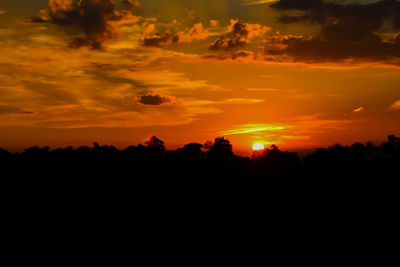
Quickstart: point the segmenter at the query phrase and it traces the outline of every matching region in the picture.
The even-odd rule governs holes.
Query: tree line
[[[4,167],[29,165],[34,169],[43,168],[42,172],[57,167],[65,170],[92,168],[94,172],[99,168],[118,171],[122,168],[133,168],[135,173],[148,170],[150,174],[160,173],[171,174],[189,171],[202,173],[208,171],[240,174],[246,176],[286,176],[290,174],[320,175],[327,177],[340,174],[357,176],[374,173],[388,173],[395,170],[400,161],[400,138],[390,134],[384,143],[377,145],[370,142],[363,144],[357,142],[350,146],[334,145],[327,148],[320,148],[300,159],[298,155],[293,152],[281,151],[277,146],[273,145],[263,150],[253,153],[252,158],[235,155],[229,140],[223,137],[218,137],[213,141],[209,141],[204,144],[190,143],[176,150],[166,150],[164,142],[155,136],[153,136],[143,144],[128,147],[122,150],[112,146],[95,144],[91,147],[84,146],[76,148],[71,147],[52,149],[48,147],[29,147],[22,152],[12,153],[0,148],[0,164]]]
[[[400,219],[396,215],[400,208],[400,184],[398,172],[400,164],[400,138],[391,134],[381,145],[356,143],[350,146],[334,145],[327,148],[318,149],[302,158],[292,152],[282,151],[275,145],[254,154],[252,158],[235,155],[229,140],[221,136],[204,144],[192,143],[175,150],[166,150],[164,142],[154,136],[144,143],[121,150],[115,147],[94,143],[92,147],[64,148],[32,147],[18,153],[10,153],[4,149],[0,150],[0,167],[4,175],[2,179],[6,187],[9,182],[28,189],[22,201],[32,207],[32,213],[38,215],[42,239],[126,239],[135,238],[144,242],[150,237],[167,237],[175,238],[208,236],[195,246],[208,245],[222,239],[232,246],[237,242],[252,241],[256,247],[243,247],[250,250],[262,247],[264,240],[276,240],[280,242],[312,242],[316,240],[399,240]]]

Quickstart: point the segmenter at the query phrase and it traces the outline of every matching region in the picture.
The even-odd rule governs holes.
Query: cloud
[[[218,27],[220,23],[218,20],[210,20],[210,26],[214,28]]]
[[[317,140],[325,136],[327,132],[331,133],[334,131],[345,131],[353,121],[349,120],[344,120],[331,118],[327,118],[326,115],[318,114],[314,114],[315,115],[300,116],[289,119],[267,123],[248,124],[234,125],[233,127],[217,132],[218,135],[223,136],[231,136],[244,135],[256,141],[271,144],[290,144],[295,145],[298,147],[313,147],[317,145],[320,145]]]
[[[140,6],[140,3],[138,1],[130,0],[122,0],[122,3],[126,5],[129,8],[133,10]]]
[[[247,6],[258,5],[265,4],[269,4],[277,2],[279,0],[242,0],[243,4],[241,5]]]
[[[113,0],[81,0],[77,1],[67,0],[49,0],[48,8],[41,10],[41,16],[32,18],[31,21],[35,23],[49,23],[61,26],[67,32],[74,36],[71,42],[71,47],[80,47],[85,46],[94,49],[103,49],[103,43],[116,37],[116,30],[121,24],[130,23],[135,23],[140,19],[131,13],[137,5],[135,1],[127,0],[123,1],[127,8],[124,10],[118,10]]]
[[[282,89],[272,88],[264,87],[260,87],[256,88],[250,87],[251,88],[246,88],[246,90],[258,92],[280,92],[281,90]]]
[[[397,18],[400,11],[400,2],[393,0],[384,0],[367,3],[352,3],[336,2],[320,0],[306,0],[302,1],[292,0],[281,0],[271,5],[272,8],[282,11],[289,11],[293,10],[302,11],[304,14],[296,15],[283,14],[281,18],[281,22],[285,22],[302,21],[309,21],[314,23],[325,24],[337,19],[351,18],[362,27],[367,27],[371,29],[379,29],[386,20],[393,20],[397,23]],[[398,29],[398,25],[393,25]]]
[[[230,99],[216,100],[190,100],[186,101],[186,104],[196,106],[201,106],[220,105],[240,105],[253,104],[257,104],[265,102],[263,99],[242,98],[241,98],[228,98]]]
[[[261,36],[270,30],[270,28],[266,26],[262,26],[259,24],[254,24],[242,23],[237,20],[231,20],[230,30],[228,34],[223,35],[209,45],[209,49],[214,51],[223,50],[230,50],[240,48],[251,41],[255,37]]]
[[[7,12],[7,10],[1,9],[0,10],[0,15],[8,13]]]
[[[396,102],[392,104],[389,108],[389,110],[393,111],[397,111],[400,110],[400,100],[396,100],[398,101],[394,101]]]
[[[203,93],[225,89],[206,81],[188,77],[185,73],[169,70],[163,67],[168,61],[157,61],[159,57],[169,58],[172,53],[168,51],[150,51],[146,49],[138,56],[136,51],[129,54],[109,49],[105,52],[100,53],[96,50],[90,50],[64,49],[58,46],[45,46],[41,44],[24,47],[6,43],[0,51],[4,64],[0,66],[0,127],[12,127],[17,126],[41,128],[72,129],[91,127],[139,127],[184,125],[199,119],[204,114],[213,114],[223,112],[211,105],[200,105],[188,102],[194,98],[193,94],[204,95]],[[150,95],[158,95],[164,102],[157,106],[144,104],[139,102],[142,96],[149,95],[149,88],[157,88],[156,92]],[[143,98],[143,102],[150,104],[156,104],[155,98]],[[35,34],[37,27],[29,27]],[[163,68],[154,68],[154,63]]]
[[[281,23],[295,23],[300,22],[317,24],[321,24],[321,29],[318,35],[310,38],[290,37],[272,40],[271,38],[266,40],[269,45],[266,50],[267,55],[283,55],[291,57],[297,60],[310,61],[334,61],[350,59],[358,59],[388,61],[400,58],[400,38],[393,34],[400,29],[400,23],[398,14],[400,14],[400,2],[393,0],[384,0],[367,4],[347,4],[317,0],[296,1],[292,0],[281,0],[270,7],[283,12],[297,11],[297,16],[292,13],[284,14],[279,19]],[[382,33],[382,28],[385,23],[392,23],[392,32],[393,37],[388,39],[384,39]]]
[[[194,24],[194,25],[190,30],[189,28],[187,39],[188,42],[192,42],[194,40],[203,40],[207,38],[208,36],[208,30],[204,28],[203,24],[201,23],[196,23],[198,24]]]
[[[271,46],[267,46],[265,51],[268,56],[288,56],[300,61],[311,62],[338,61],[355,59],[369,61],[397,62],[400,58],[400,39],[396,33],[391,40],[385,40],[380,36],[373,34],[367,34],[359,36],[360,32],[356,28],[351,28],[345,24],[336,24],[324,27],[316,38],[290,37],[286,37],[277,42],[271,42],[271,38],[266,42]]]
[[[203,40],[207,38],[209,33],[207,29],[205,29],[202,23],[196,23],[190,28],[183,31],[179,31],[175,33],[171,33],[171,31],[167,30],[163,33],[154,34],[155,30],[155,24],[150,24],[146,25],[142,35],[146,36],[145,37],[143,42],[144,46],[161,47],[170,44],[186,42],[184,43],[190,43],[194,41]]]
[[[245,134],[249,134],[267,132],[273,132],[282,131],[287,129],[291,127],[292,126],[281,124],[251,124],[245,124],[243,125],[238,125],[233,128],[235,129],[231,129],[218,132],[218,135],[225,136],[234,135]]]
[[[168,103],[172,100],[171,99],[167,97],[163,97],[153,93],[151,92],[147,94],[140,97],[138,101],[140,103],[144,105],[157,106],[167,103]]]
[[[262,99],[257,99],[239,98],[232,98],[228,99],[216,102],[219,104],[253,104],[262,103],[265,101]]]
[[[165,45],[174,43],[178,43],[180,39],[180,35],[178,34],[172,34],[168,31],[160,35],[152,37],[146,37],[144,40],[144,46],[155,47],[160,47]]]

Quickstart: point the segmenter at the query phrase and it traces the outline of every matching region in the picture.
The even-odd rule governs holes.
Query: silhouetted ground
[[[175,151],[165,151],[163,142],[154,137],[143,145],[129,147],[121,151],[111,146],[101,146],[95,143],[93,147],[53,149],[32,147],[21,153],[12,154],[0,149],[0,162],[2,170],[12,170],[10,179],[16,179],[30,188],[31,192],[29,201],[40,225],[40,238],[44,240],[99,239],[123,239],[149,246],[181,244],[203,247],[221,247],[253,251],[305,248],[315,248],[321,246],[358,248],[385,247],[385,251],[395,248],[387,242],[400,240],[399,219],[400,196],[399,192],[400,138],[390,135],[386,143],[379,145],[357,143],[349,147],[335,145],[326,149],[319,149],[300,160],[295,153],[283,152],[273,145],[252,159],[234,156],[230,142],[222,137],[205,144],[190,144]]]

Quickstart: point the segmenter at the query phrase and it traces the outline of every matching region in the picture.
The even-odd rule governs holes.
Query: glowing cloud
[[[280,1],[278,0],[243,0],[243,1],[242,5],[247,6],[255,5],[268,4],[274,3]]]
[[[214,51],[223,50],[229,50],[239,48],[250,42],[253,38],[261,36],[272,29],[268,27],[258,24],[242,23],[237,20],[232,19],[231,24],[229,28],[230,32],[226,34],[221,36],[216,40],[213,43],[209,44],[209,49]]]
[[[397,111],[400,110],[400,100],[398,100],[390,106],[389,109],[393,111]]]
[[[236,127],[238,128],[218,132],[218,134],[223,136],[234,135],[243,134],[258,133],[262,132],[281,131],[286,129],[290,127],[289,126],[279,125],[257,124],[246,124],[244,125],[240,125]]]

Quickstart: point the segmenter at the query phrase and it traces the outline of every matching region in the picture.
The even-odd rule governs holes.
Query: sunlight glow
[[[245,134],[262,132],[273,131],[279,131],[284,130],[290,126],[273,125],[261,124],[248,124],[239,126],[236,129],[221,131],[217,134],[222,135],[226,136],[229,135]]]
[[[261,143],[255,143],[253,146],[253,150],[255,151],[264,150],[264,145]]]

